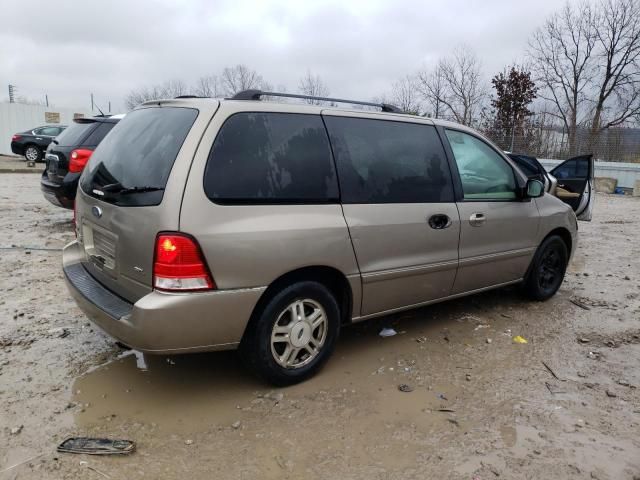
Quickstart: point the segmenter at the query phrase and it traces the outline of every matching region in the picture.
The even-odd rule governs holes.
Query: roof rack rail
[[[254,89],[250,89],[239,92],[229,99],[236,100],[260,100],[262,96],[282,97],[291,98],[306,99],[322,101],[360,105],[378,107],[384,112],[399,113],[404,114],[405,112],[396,106],[384,103],[378,103],[336,98],[313,96],[301,94],[296,94],[273,92],[268,92]]]

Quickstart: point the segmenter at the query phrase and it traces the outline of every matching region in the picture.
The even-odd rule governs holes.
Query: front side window
[[[51,136],[55,136],[59,134],[59,129],[56,127],[45,127],[40,129],[39,135]]]
[[[485,199],[490,200],[508,200],[516,198],[516,183],[513,169],[499,154],[483,141],[467,133],[447,129],[446,134],[453,152],[460,176],[465,200]]]
[[[588,161],[576,159],[571,159],[566,161],[557,167],[553,170],[553,174],[556,178],[561,179],[584,178],[588,177]]]
[[[341,193],[343,203],[359,204],[374,203],[420,203],[453,202],[453,190],[451,176],[443,148],[435,128],[427,125],[372,119],[326,116],[325,120],[333,147],[340,180]]]
[[[209,155],[204,177],[205,194],[216,203],[321,203],[336,202],[339,196],[337,180],[328,139],[321,117],[317,115],[278,113],[245,112],[236,114],[228,118],[219,131]]]

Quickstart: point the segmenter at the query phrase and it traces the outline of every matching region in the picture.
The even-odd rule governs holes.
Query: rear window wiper
[[[166,189],[164,187],[156,186],[146,186],[124,187],[121,183],[117,182],[118,183],[109,184],[102,187],[101,190],[105,193],[118,194],[122,194],[141,193],[145,192],[162,191]]]

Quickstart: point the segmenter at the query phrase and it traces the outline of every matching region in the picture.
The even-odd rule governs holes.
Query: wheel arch
[[[340,309],[341,319],[341,324],[350,323],[353,304],[353,293],[347,277],[339,270],[333,267],[317,265],[299,268],[288,272],[275,279],[261,295],[253,310],[247,329],[252,324],[271,298],[284,288],[300,281],[315,281],[325,286],[335,297]]]
[[[559,236],[564,242],[567,248],[567,252],[569,257],[571,257],[573,246],[573,242],[571,234],[567,228],[563,227],[557,227],[551,231],[544,237],[540,243],[541,245],[548,237],[555,235]]]

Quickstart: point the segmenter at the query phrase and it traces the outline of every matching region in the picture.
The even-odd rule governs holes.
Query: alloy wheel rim
[[[25,154],[26,158],[31,161],[35,161],[38,155],[37,156],[37,151],[35,148],[31,147],[30,147],[26,150]]]
[[[279,315],[272,329],[271,338],[271,353],[277,364],[288,369],[296,369],[305,366],[318,356],[326,340],[328,325],[327,315],[323,307],[317,302],[311,299],[298,299],[289,304]]]
[[[555,285],[561,275],[561,261],[559,252],[555,248],[551,248],[544,253],[540,261],[539,274],[538,278],[540,287],[545,290],[549,290],[555,287]]]

